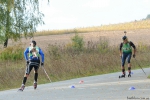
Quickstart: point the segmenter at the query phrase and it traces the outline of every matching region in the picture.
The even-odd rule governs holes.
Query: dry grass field
[[[99,41],[100,38],[103,37],[107,38],[109,41],[110,45],[118,45],[122,42],[122,38],[125,34],[124,35],[124,31],[103,31],[99,32],[95,32],[83,33],[78,33],[80,37],[81,36],[82,36],[86,44],[87,44],[88,41],[92,41],[95,42]],[[34,40],[37,41],[37,45],[42,48],[44,48],[50,44],[65,45],[71,42],[71,38],[76,34],[72,33],[70,34],[53,35],[41,36],[36,36],[35,35]],[[128,30],[126,35],[128,36],[128,39],[136,44],[142,43],[150,45],[150,29],[139,29],[137,30]],[[24,47],[27,47],[29,44],[31,40],[32,39],[28,39],[22,38],[21,41],[24,45]],[[9,45],[13,45],[16,44],[16,43],[14,43],[10,41],[9,40]],[[18,41],[17,44],[18,42],[19,43]]]
[[[75,35],[75,32],[79,33],[80,36],[82,36],[86,44],[89,41],[97,42],[100,38],[100,37],[104,37],[108,38],[110,45],[118,45],[121,41],[122,43],[122,36],[124,36],[124,30],[128,31],[127,32],[127,35],[130,41],[132,41],[136,44],[139,44],[137,43],[141,42],[145,44],[150,44],[149,40],[150,36],[150,20],[140,20],[142,21],[137,21],[122,23],[115,24],[105,25],[94,27],[89,27],[72,29],[64,30],[56,30],[40,31],[35,33],[34,41],[35,40],[36,40],[38,44],[41,48],[45,48],[48,44],[54,44],[65,45],[71,42],[71,38]],[[31,41],[30,39],[26,39],[22,38],[20,42],[24,44],[24,47],[28,46],[30,41]],[[17,43],[13,43],[10,39],[9,44],[9,45],[13,45]]]

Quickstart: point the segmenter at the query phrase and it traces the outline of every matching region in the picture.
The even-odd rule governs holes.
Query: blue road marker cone
[[[70,88],[74,88],[76,87],[72,85]]]
[[[133,86],[128,89],[130,90],[135,90],[135,86],[134,88]]]

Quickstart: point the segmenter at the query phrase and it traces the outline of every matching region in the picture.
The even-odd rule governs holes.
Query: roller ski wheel
[[[125,75],[121,75],[121,76],[118,77],[120,78],[125,78]]]

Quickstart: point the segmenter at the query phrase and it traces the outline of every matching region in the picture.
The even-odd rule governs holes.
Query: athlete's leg
[[[30,65],[27,65],[24,77],[22,83],[22,84],[26,85],[25,84],[30,73],[33,67],[33,66],[29,64]]]
[[[130,61],[131,59],[132,53],[129,53],[127,58],[128,62],[128,73],[129,71],[128,77],[131,77],[131,65]]]
[[[128,65],[128,69],[129,75],[131,72],[131,64],[130,60],[131,60],[132,53],[129,53],[127,59]]]
[[[124,67],[127,56],[127,54],[125,53],[123,53],[122,58],[122,72],[124,76],[125,74],[125,67]]]
[[[23,91],[25,87],[25,84],[27,80],[27,78],[29,75],[33,67],[34,66],[28,65],[27,65],[24,77],[23,76],[22,84],[19,90],[19,91]]]
[[[37,83],[38,75],[38,71],[40,63],[40,61],[37,61],[37,63],[34,67],[34,89],[38,88],[37,87]]]
[[[38,68],[33,67],[35,68],[34,73],[34,82],[37,82],[38,76]]]

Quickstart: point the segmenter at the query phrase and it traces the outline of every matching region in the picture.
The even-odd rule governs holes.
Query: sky
[[[121,23],[128,22],[136,20],[140,20],[144,18],[146,18],[147,15],[150,14],[150,0],[50,0],[49,4],[48,5],[47,0],[41,0],[40,3],[40,10],[45,16],[43,19],[45,23],[44,25],[38,27],[37,30],[39,31],[48,30],[69,29],[85,27],[99,26],[104,25]]]

